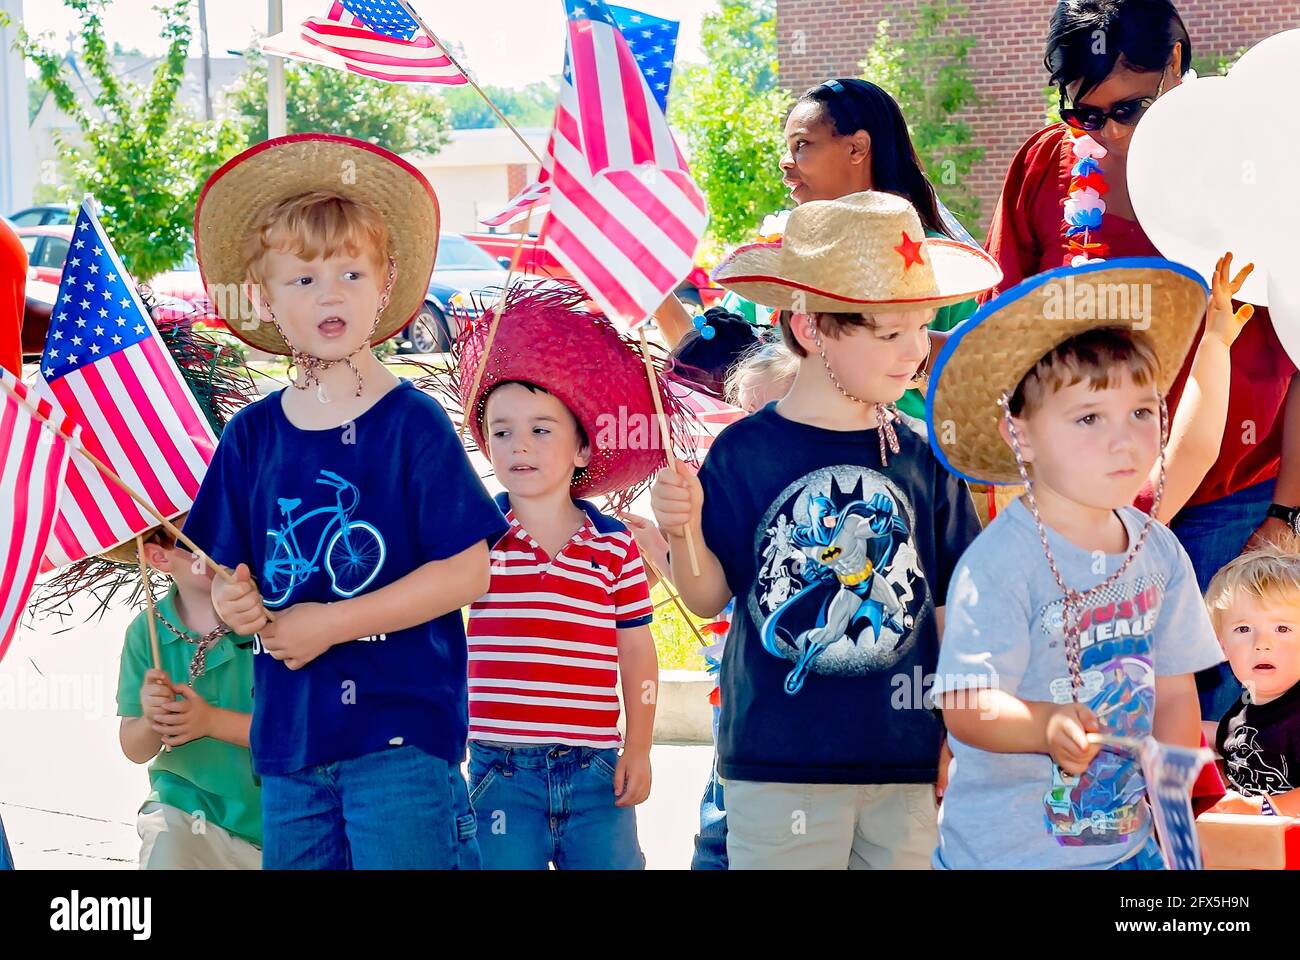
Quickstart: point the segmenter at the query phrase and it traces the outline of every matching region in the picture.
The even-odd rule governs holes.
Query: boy
[[[207,287],[241,295],[215,298],[232,332],[260,350],[291,354],[298,373],[293,385],[240,411],[226,428],[189,518],[190,536],[218,562],[236,569],[237,583],[214,580],[212,601],[225,622],[242,633],[261,632],[255,650],[256,693],[251,738],[255,771],[263,778],[264,867],[301,869],[477,867],[475,826],[460,768],[466,741],[466,650],[460,610],[488,587],[488,545],[504,532],[505,522],[474,474],[447,418],[437,403],[386,370],[371,348],[403,329],[423,303],[438,237],[438,205],[425,179],[401,159],[366,142],[308,133],[259,144],[223,166],[207,183],[196,216],[196,247]]]
[[[1241,699],[1218,723],[1214,744],[1225,762],[1228,784],[1259,809],[1266,802],[1273,811],[1288,816],[1300,816],[1300,557],[1293,542],[1284,547],[1262,548],[1238,557],[1213,576],[1206,599],[1214,626],[1236,678],[1246,690]]]
[[[1102,734],[1195,747],[1201,742],[1194,673],[1221,660],[1190,562],[1170,530],[1130,505],[1163,451],[1167,417],[1162,398],[1182,363],[1206,306],[1206,286],[1194,272],[1166,260],[1109,260],[1048,272],[1023,283],[982,309],[942,350],[930,390],[928,414],[933,449],[951,470],[973,482],[1026,484],[1027,493],[1000,513],[963,556],[949,588],[946,628],[933,692],[947,724],[953,759],[934,861],[941,868],[1162,868],[1138,758],[1122,747],[1099,743]],[[1131,293],[1127,315],[1110,316],[1115,289]],[[1070,310],[1059,310],[1062,295],[1071,297]]]
[[[249,748],[253,679],[252,639],[231,634],[211,606],[211,575],[161,527],[144,536],[143,554],[149,566],[170,578],[173,584],[154,609],[143,610],[129,626],[121,659],[118,696],[121,747],[134,763],[149,763],[150,795],[139,811],[138,829],[142,842],[141,869],[258,869],[261,865],[261,796],[253,774]],[[154,668],[148,619],[154,615],[163,669]],[[131,541],[110,554],[121,563],[135,562],[136,544]]]
[[[478,324],[471,349],[461,353],[460,383],[468,386],[482,367],[473,396],[463,396],[464,409],[473,412],[473,432],[506,490],[497,500],[511,528],[493,547],[491,591],[472,605],[468,630],[470,659],[470,784],[485,869],[643,869],[645,860],[638,844],[635,807],[647,798],[651,784],[650,753],[655,708],[656,654],[649,628],[653,613],[643,561],[628,529],[579,496],[615,492],[608,478],[625,472],[617,460],[639,462],[642,482],[662,460],[657,444],[648,456],[621,443],[593,449],[605,414],[644,402],[640,415],[652,424],[645,369],[633,347],[614,333],[605,320],[567,306],[556,293],[519,287],[511,292],[497,322],[492,352],[483,363],[480,340],[487,324]],[[627,735],[620,739],[617,684],[621,675]],[[574,368],[584,363],[602,371],[600,379],[574,377]],[[591,470],[596,452],[605,460],[602,469]]]
[[[672,579],[695,614],[712,618],[734,594],[737,602],[721,670],[719,773],[726,785],[728,865],[732,868],[925,868],[935,837],[935,784],[943,730],[923,704],[921,685],[937,659],[941,611],[934,606],[960,553],[978,528],[965,486],[946,474],[907,420],[895,431],[888,408],[915,380],[927,357],[931,309],[972,296],[998,282],[998,269],[978,250],[948,241],[927,240],[912,205],[891,194],[869,192],[801,205],[791,213],[782,242],[741,247],[715,271],[718,282],[755,302],[783,310],[782,337],[800,360],[787,396],[724,430],[712,447],[696,482],[687,469],[661,473],[651,493],[657,522],[670,535]],[[694,538],[701,575],[691,574],[686,536]]]

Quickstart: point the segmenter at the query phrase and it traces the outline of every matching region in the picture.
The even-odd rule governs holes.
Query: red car
[[[524,239],[519,255],[518,269],[523,273],[559,279],[571,279],[571,275],[555,257],[539,243],[537,235],[531,234]],[[712,285],[707,272],[697,265],[678,288],[676,294],[684,303],[695,306],[702,310],[717,304],[725,294],[724,290]],[[519,242],[519,234],[467,233],[466,238],[497,259],[508,270]]]

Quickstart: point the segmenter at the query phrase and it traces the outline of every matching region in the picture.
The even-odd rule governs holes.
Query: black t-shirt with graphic
[[[938,463],[921,433],[904,420],[897,429],[901,449],[882,467],[876,430],[834,431],[787,420],[771,405],[724,430],[711,449],[699,476],[704,489],[703,530],[708,547],[720,560],[736,602],[721,673],[720,770],[722,778],[789,783],[933,783],[943,728],[925,698],[937,660],[938,640],[934,607],[946,594],[951,571],[980,528],[967,488]]]
[[[1248,693],[1219,721],[1215,748],[1225,760],[1227,777],[1231,787],[1246,796],[1278,795],[1300,787],[1300,683],[1296,683],[1280,696],[1264,704],[1250,703]]]

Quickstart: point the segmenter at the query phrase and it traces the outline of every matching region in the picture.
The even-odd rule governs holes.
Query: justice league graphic
[[[1151,734],[1155,699],[1155,675],[1151,660],[1152,637],[1163,595],[1163,583],[1143,577],[1137,581],[1118,584],[1079,615],[1082,681],[1079,700],[1094,712],[1104,733],[1141,740]],[[1045,796],[1044,816],[1046,828],[1062,846],[1076,846],[1121,843],[1141,827],[1145,784],[1138,757],[1127,751],[1105,746],[1082,775],[1072,778],[1052,762],[1052,782]],[[1062,675],[1051,682],[1052,701],[1063,704],[1071,700],[1071,683],[1066,664],[1062,623],[1063,602],[1056,601],[1045,610],[1040,622],[1050,647],[1061,652]]]
[[[864,467],[844,465],[820,469],[793,482],[772,504],[757,530],[756,549],[760,569],[748,604],[756,622],[761,624],[761,641],[767,653],[793,662],[783,686],[787,694],[798,695],[810,673],[832,676],[855,676],[890,668],[906,654],[914,640],[917,617],[922,616],[929,592],[912,539],[914,511],[901,490],[884,476]]]

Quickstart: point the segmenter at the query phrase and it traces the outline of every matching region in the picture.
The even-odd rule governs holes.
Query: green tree
[[[784,149],[783,122],[790,98],[777,84],[775,0],[720,0],[720,9],[703,18],[701,39],[705,65],[680,64],[675,71],[669,104],[669,119],[684,135],[694,177],[707,198],[711,217],[706,252],[753,237],[765,215],[784,209],[786,197],[778,164]]]
[[[482,87],[509,120],[518,127],[549,127],[552,123],[559,81],[558,76],[548,81],[536,81],[521,88],[486,86]],[[469,129],[502,126],[500,119],[470,86],[448,87],[441,95],[449,113],[450,126],[455,129]]]
[[[977,41],[956,29],[952,21],[966,14],[966,7],[960,2],[936,0],[920,5],[903,20],[903,31],[893,33],[890,19],[879,21],[874,41],[860,65],[862,76],[887,90],[898,101],[908,125],[914,145],[926,173],[946,206],[975,234],[980,218],[980,202],[970,188],[969,173],[984,157],[984,149],[974,144],[971,127],[958,117],[980,102],[966,57]]]
[[[286,127],[289,134],[321,131],[371,142],[399,154],[413,151],[434,154],[449,141],[447,108],[437,95],[418,86],[385,82],[326,66],[287,61],[285,67]],[[267,66],[265,57],[254,49],[244,53],[251,66],[225,96],[228,109],[241,120],[252,143],[267,139]]]
[[[102,205],[105,225],[116,247],[136,280],[144,281],[179,264],[191,247],[193,215],[200,185],[214,169],[244,146],[238,126],[225,123],[204,123],[187,114],[177,103],[190,41],[189,0],[176,0],[158,9],[163,18],[162,39],[168,44],[148,87],[119,78],[113,71],[101,21],[108,0],[63,0],[80,19],[83,51],[79,62],[98,85],[90,108],[80,101],[68,73],[68,58],[20,29],[15,47],[39,69],[41,82],[60,109],[77,123],[85,146],[64,142],[56,133],[56,143],[63,158],[62,175],[66,199],[79,200],[83,193],[92,193]]]

